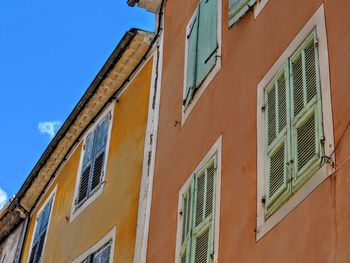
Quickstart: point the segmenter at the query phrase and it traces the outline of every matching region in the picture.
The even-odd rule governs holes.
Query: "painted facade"
[[[240,1],[218,0],[218,47],[222,51],[216,63],[221,67],[216,73],[209,72],[203,84],[197,88],[189,107],[184,104],[188,67],[189,40],[197,12],[201,12],[201,6],[211,1],[190,0],[166,1],[139,0],[139,6],[164,15],[163,63],[157,148],[155,159],[154,180],[148,242],[144,262],[350,262],[350,255],[346,247],[349,242],[349,202],[347,197],[349,164],[349,102],[347,104],[350,61],[347,49],[350,24],[347,13],[350,4],[345,0],[327,1],[316,0],[304,1]],[[265,157],[265,112],[272,110],[264,102],[264,93],[283,66],[293,67],[286,72],[295,72],[299,50],[314,31],[318,35],[312,47],[319,60],[316,64],[318,94],[322,105],[317,107],[323,111],[320,116],[323,126],[318,129],[324,136],[309,144],[306,151],[316,145],[321,151],[316,160],[318,169],[304,173],[307,179],[300,184],[292,169],[302,169],[304,165],[288,164],[290,177],[294,187],[280,204],[274,203],[275,209],[265,208],[272,202],[265,187],[269,162]],[[217,190],[214,195],[214,212],[209,208],[202,210],[212,196],[199,191],[202,187],[200,175],[209,154],[214,158],[218,151],[221,156],[221,162],[216,169],[216,180]],[[190,181],[196,176],[194,204],[187,201],[191,191]],[[297,79],[286,75],[288,86],[297,87]],[[215,218],[219,218],[210,226],[216,230],[202,230],[202,224],[209,224]],[[290,139],[301,138],[302,129],[294,128],[295,136]],[[303,153],[301,149],[297,155],[301,164]],[[310,74],[302,85],[308,86]],[[212,188],[205,186],[205,193],[210,192]],[[307,135],[305,140],[311,140],[313,135]],[[209,211],[208,216],[202,217],[203,212]],[[296,88],[287,93],[295,94]],[[222,146],[216,147],[220,140]],[[297,101],[297,95],[291,101]]]
[[[350,21],[347,14],[350,4],[344,0],[309,0],[304,2],[268,0],[128,0],[129,6],[137,5],[157,14],[155,34],[131,32],[136,42],[121,43],[113,68],[105,77],[97,96],[89,95],[93,103],[87,103],[85,113],[78,115],[84,125],[70,124],[75,129],[80,128],[81,136],[74,139],[63,134],[59,142],[72,142],[70,151],[65,155],[53,152],[49,164],[59,158],[63,159],[56,172],[49,174],[50,168],[40,162],[31,185],[26,183],[0,218],[0,239],[1,244],[18,222],[7,218],[25,218],[26,211],[30,211],[30,219],[20,262],[30,262],[31,252],[35,246],[40,247],[41,236],[45,236],[42,262],[152,262],[200,263],[219,262],[288,262],[346,263],[350,261],[348,249],[350,226],[349,178],[350,104],[347,104],[350,61],[347,49],[350,38]],[[106,154],[101,178],[93,179],[101,151]],[[93,141],[92,136],[99,136],[98,127],[109,132],[108,139]],[[97,110],[92,111],[94,105],[100,105]],[[52,179],[45,181],[48,173]]]

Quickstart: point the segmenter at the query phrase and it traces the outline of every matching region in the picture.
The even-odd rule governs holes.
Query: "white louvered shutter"
[[[292,123],[293,135],[292,139],[294,166],[294,171],[293,186],[295,190],[303,184],[321,165],[322,149],[321,141],[323,136],[322,133],[322,118],[320,86],[319,67],[317,41],[316,35],[314,32],[306,41],[300,49],[290,60],[292,105]]]
[[[289,150],[289,139],[290,135],[289,124],[289,103],[287,73],[286,69],[284,67],[281,72],[278,74],[265,91],[265,116],[266,146],[266,179],[266,207],[267,211],[266,215],[269,216],[279,205],[276,200],[280,201],[281,196],[287,196],[289,192],[288,184],[289,172],[288,174]]]

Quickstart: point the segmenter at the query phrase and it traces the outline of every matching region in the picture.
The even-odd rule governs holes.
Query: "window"
[[[315,30],[301,46],[299,50],[288,59],[285,65],[268,86],[265,90],[265,130],[267,133],[265,142],[266,152],[266,206],[266,212],[265,217],[269,217],[321,167],[322,162],[324,137],[323,134],[322,111],[317,40]]]
[[[112,228],[107,234],[94,244],[93,245],[85,244],[90,248],[76,258],[74,259],[72,263],[113,263],[114,261],[115,238],[116,236],[116,227]]]
[[[78,208],[98,190],[102,184],[102,180],[104,172],[105,161],[106,157],[106,149],[108,138],[110,121],[111,119],[111,113],[108,113],[101,122],[100,121],[93,131],[87,135],[84,146],[83,153],[80,175],[79,189],[75,201],[76,208]]]
[[[261,80],[257,86],[257,198],[256,202],[257,214],[256,241],[260,239],[293,211],[302,202],[325,180],[334,172],[334,165],[335,155],[330,76],[326,26],[325,19],[324,5],[322,3],[299,32],[295,32],[295,36]],[[285,89],[286,95],[282,95]]]
[[[251,6],[252,7],[256,2],[256,0],[229,0],[229,26],[233,26],[237,21],[247,13]]]
[[[218,55],[218,39],[217,35],[218,23],[218,0],[201,0],[188,26],[187,31],[186,76],[183,104],[185,108],[189,105],[198,89],[203,83],[216,64]]]
[[[179,251],[179,262],[184,263],[198,263],[211,262],[214,255],[214,228],[215,214],[216,170],[216,158],[212,158],[200,171],[192,176],[191,181],[181,196],[182,208],[180,212],[181,230],[181,247]]]
[[[48,201],[44,206],[44,207],[37,217],[34,234],[32,242],[29,260],[28,262],[31,263],[36,263],[41,262],[43,254],[44,247],[46,239],[49,222],[50,217],[52,208],[53,200],[53,196],[51,196]]]
[[[109,241],[109,242],[102,247],[102,248],[95,252],[87,256],[81,263],[109,263],[110,261],[110,257],[111,251],[112,241]]]

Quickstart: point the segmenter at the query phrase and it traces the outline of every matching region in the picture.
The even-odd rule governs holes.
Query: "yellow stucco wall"
[[[110,142],[104,189],[102,194],[71,223],[65,218],[70,216],[74,195],[75,186],[82,146],[82,141],[77,147],[63,167],[38,205],[30,222],[21,262],[26,263],[28,256],[38,210],[43,204],[52,191],[58,186],[53,208],[44,251],[43,262],[56,263],[72,262],[76,258],[87,250],[102,238],[112,229],[116,227],[114,262],[128,263],[133,260],[140,181],[142,170],[142,164],[149,98],[150,85],[152,69],[152,59],[150,59],[130,84],[127,89],[121,96],[115,107]]]

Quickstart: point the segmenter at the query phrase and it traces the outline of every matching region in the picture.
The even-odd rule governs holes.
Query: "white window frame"
[[[184,106],[182,103],[182,117],[181,126],[183,126],[189,115],[197,103],[200,98],[211,82],[215,77],[221,68],[222,60],[221,58],[222,54],[221,46],[222,48],[222,0],[217,0],[217,7],[218,11],[217,20],[218,18],[217,25],[217,44],[218,42],[217,57],[216,64],[215,65],[206,77],[203,82],[198,88],[188,105]],[[186,27],[185,42],[185,60],[184,58],[185,63],[184,68],[183,95],[182,99],[186,98],[187,76],[188,52],[188,46],[189,40],[187,37],[190,32],[190,27],[192,23],[196,16],[195,8],[193,15],[190,20]],[[196,8],[199,6],[197,4]],[[199,4],[200,0],[198,0]]]
[[[30,250],[29,250],[26,262],[29,263],[33,247],[32,248],[33,245],[35,233],[37,227],[38,217],[42,212],[51,199],[52,199],[52,204],[50,212],[49,219],[45,236],[45,239],[42,250],[41,262],[44,257],[46,244],[47,242],[47,237],[49,232],[51,220],[52,212],[53,212],[56,195],[57,189],[57,184],[56,186],[52,191],[43,204],[37,212],[35,220],[35,225],[32,234],[30,246]]]
[[[272,215],[265,221],[265,211],[262,199],[265,194],[265,148],[264,113],[262,112],[264,92],[273,78],[280,70],[284,65],[285,61],[290,57],[307,38],[315,28],[318,39],[321,86],[323,115],[323,121],[325,140],[324,146],[325,156],[331,156],[334,151],[333,119],[332,115],[330,82],[328,52],[326,28],[325,20],[324,5],[322,4],[300,31],[260,82],[257,87],[257,217],[256,240],[259,240],[282,220],[299,204],[321,184],[333,171],[332,165],[328,163],[325,164],[285,203]]]
[[[197,173],[203,169],[213,158],[216,158],[216,166],[217,164],[215,183],[216,183],[215,194],[215,209],[213,218],[214,220],[214,259],[213,263],[217,263],[218,261],[219,250],[220,222],[220,207],[221,187],[222,155],[222,134],[214,144],[209,151],[205,156],[200,162],[196,168],[191,174],[185,183],[180,190],[179,195],[178,201],[177,222],[177,227],[175,257],[175,263],[180,263],[180,256],[182,229],[182,218],[181,214],[183,203],[182,198],[183,194],[187,191],[192,179],[193,174]]]
[[[254,7],[254,18],[256,19],[266,5],[269,1],[270,0],[257,0],[257,2]]]
[[[109,261],[111,263],[115,262],[114,261],[114,256],[116,232],[116,227],[115,227],[97,242],[87,250],[71,262],[74,263],[80,263],[84,260],[91,254],[95,253],[96,252],[103,247],[109,242],[111,242],[110,258]]]
[[[103,112],[97,119],[91,127],[85,132],[83,140],[83,145],[81,151],[78,172],[76,178],[75,190],[72,202],[70,220],[71,224],[80,214],[83,211],[89,206],[103,193],[105,182],[106,173],[109,154],[109,149],[111,137],[111,133],[113,125],[115,105],[116,103],[114,100]],[[84,149],[88,135],[92,133],[100,123],[109,113],[111,118],[108,129],[108,133],[105,153],[106,153],[104,162],[103,171],[103,175],[101,179],[101,185],[97,191],[96,191],[84,201],[81,205],[77,207],[75,201],[79,193],[79,190],[81,175],[82,166],[85,152]]]

